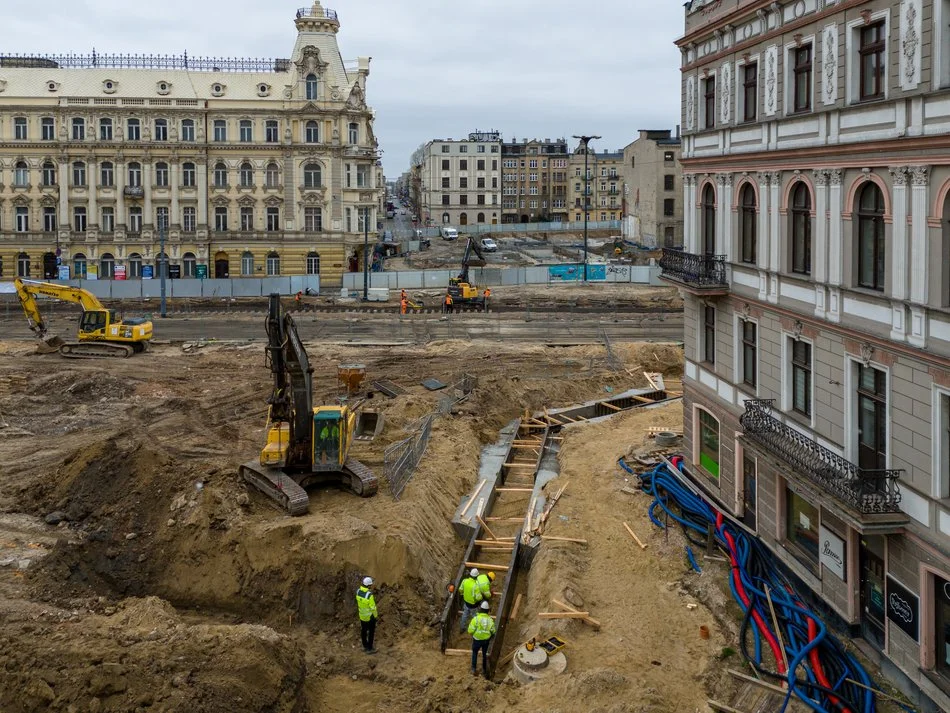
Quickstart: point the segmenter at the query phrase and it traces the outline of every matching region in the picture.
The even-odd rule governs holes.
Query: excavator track
[[[242,478],[250,485],[279,504],[292,516],[304,515],[308,511],[309,503],[309,497],[305,489],[298,484],[294,479],[279,470],[262,467],[258,461],[250,461],[241,465],[239,471]]]
[[[353,458],[348,458],[344,465],[344,473],[348,478],[348,489],[361,497],[370,497],[376,494],[378,490],[378,479],[374,473],[365,465]]]
[[[132,356],[135,351],[134,347],[130,344],[102,342],[66,342],[59,347],[59,353],[63,356],[69,358],[127,358]]]

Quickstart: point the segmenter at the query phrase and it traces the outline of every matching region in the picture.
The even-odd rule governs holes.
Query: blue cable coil
[[[713,528],[716,542],[732,562],[734,573],[728,581],[733,595],[744,615],[739,641],[742,654],[761,676],[787,682],[788,689],[779,713],[785,712],[793,695],[816,713],[877,713],[871,677],[857,660],[826,627],[819,617],[807,608],[791,583],[777,567],[772,556],[758,538],[750,535],[713,506],[694,489],[688,486],[663,463],[644,473],[636,473],[622,457],[618,462],[621,469],[638,478],[641,490],[654,497],[648,508],[648,517],[658,528],[665,528],[659,514],[680,525],[689,543],[704,548],[709,528]],[[774,653],[776,641],[782,641],[788,662],[786,673],[768,669],[763,662],[763,642]],[[700,571],[691,547],[687,545],[686,552],[692,569]],[[905,710],[914,713],[912,708],[899,704]]]

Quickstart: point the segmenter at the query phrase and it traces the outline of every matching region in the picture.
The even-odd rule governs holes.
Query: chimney
[[[678,141],[681,138],[680,133],[680,126],[678,123],[676,126],[676,131],[675,136]]]

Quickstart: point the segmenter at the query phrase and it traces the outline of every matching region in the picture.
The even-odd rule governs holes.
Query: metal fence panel
[[[186,280],[170,280],[166,283],[168,288],[167,293],[170,297],[180,298],[191,298],[200,297],[202,293],[202,280],[184,279]]]
[[[103,281],[110,284],[111,299],[124,299],[137,298],[141,297],[141,288],[137,281],[119,280]]]
[[[545,284],[549,282],[549,271],[547,266],[530,266],[532,267],[523,268],[524,272],[524,282],[530,284]],[[510,284],[506,282],[505,284]]]
[[[414,270],[412,271],[406,271],[397,273],[398,277],[398,288],[403,289],[420,289],[424,287],[424,271]]]
[[[388,447],[384,453],[384,473],[393,496],[398,499],[417,467],[425,451],[429,441],[434,414],[430,414],[423,418],[419,427],[413,435]]]
[[[256,279],[246,281],[242,280],[236,281],[232,284],[232,295],[235,297],[258,297],[265,294],[261,284],[261,280]]]
[[[206,279],[201,281],[202,296],[207,297],[232,297],[232,286],[235,280],[225,279]]]

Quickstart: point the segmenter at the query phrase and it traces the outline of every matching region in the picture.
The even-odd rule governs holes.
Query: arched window
[[[187,278],[192,278],[196,277],[196,265],[197,263],[195,254],[191,252],[185,252],[182,257],[182,277]]]
[[[111,162],[105,161],[100,164],[100,187],[110,187],[114,186],[114,164]]]
[[[305,130],[305,143],[319,143],[319,133],[318,124],[315,120],[306,121]]]
[[[190,162],[182,163],[182,187],[196,187],[196,165]]]
[[[314,251],[312,251],[307,254],[306,269],[306,274],[311,275],[318,275],[320,267],[320,257],[318,253]]]
[[[278,164],[275,162],[269,162],[265,169],[265,185],[269,188],[275,188],[279,187],[280,181],[280,170]]]
[[[17,255],[17,277],[30,277],[30,257],[26,252],[22,252]]]
[[[25,161],[17,161],[14,167],[14,185],[20,187],[26,187],[29,183],[29,167]]]
[[[321,168],[319,164],[313,163],[304,165],[304,186],[307,188],[315,188],[320,186],[322,181]]]
[[[253,187],[254,183],[253,172],[253,168],[250,162],[246,161],[240,165],[240,186],[246,188]]]
[[[127,121],[127,128],[126,139],[130,141],[136,141],[141,139],[141,131],[140,120],[136,118],[129,118]]]
[[[136,162],[128,163],[128,187],[140,187],[142,184],[142,171],[141,164]]]
[[[266,260],[266,274],[269,276],[276,276],[280,275],[280,259],[279,255],[275,250],[268,253]]]
[[[214,187],[221,188],[227,187],[227,168],[225,162],[217,162],[214,167],[213,174]]]
[[[704,254],[711,255],[715,254],[716,248],[716,243],[715,224],[716,216],[715,193],[711,185],[707,184],[703,189],[701,205],[702,207],[702,235],[703,239],[702,250]]]
[[[478,213],[477,216],[477,223],[481,224],[485,222],[485,214],[483,213]]]
[[[791,218],[791,228],[792,272],[804,274],[811,274],[811,206],[810,193],[806,184],[800,181],[793,191]]]
[[[186,142],[195,142],[195,124],[193,119],[183,119],[181,122],[181,141]]]
[[[101,118],[99,123],[100,133],[100,140],[104,140],[108,141],[113,139],[113,120],[110,118]]]
[[[306,92],[306,100],[317,100],[318,79],[314,74],[308,74],[305,80]]]
[[[459,214],[459,224],[462,225],[466,225],[468,224],[468,220],[467,213],[463,212]]]
[[[138,252],[129,254],[128,259],[128,279],[139,279],[142,275],[142,256]]]
[[[78,187],[84,187],[86,184],[86,163],[79,161],[72,163],[73,177],[72,185]]]
[[[742,188],[740,196],[740,242],[741,262],[755,265],[757,257],[757,244],[756,225],[757,217],[755,192],[751,185],[747,184]]]
[[[446,212],[442,214],[442,223],[447,225],[450,221],[450,217],[449,213]]]
[[[73,277],[77,279],[85,279],[87,276],[87,260],[85,254],[80,252],[75,254],[73,257]]]
[[[246,251],[241,255],[241,276],[252,276],[254,273],[254,260],[253,253]]]
[[[114,256],[110,253],[103,253],[100,258],[99,273],[99,279],[114,279],[114,271],[115,261]]]
[[[167,163],[163,162],[158,162],[155,166],[155,182],[157,187],[168,187],[169,183],[169,167]]]
[[[163,118],[159,118],[154,120],[154,134],[153,139],[156,141],[168,141],[168,120]]]
[[[858,203],[858,231],[857,250],[858,286],[883,291],[885,280],[884,201],[883,195],[878,185],[868,182],[860,192]]]
[[[45,161],[42,166],[42,180],[44,186],[52,186],[56,185],[56,169],[55,164],[51,161]]]

